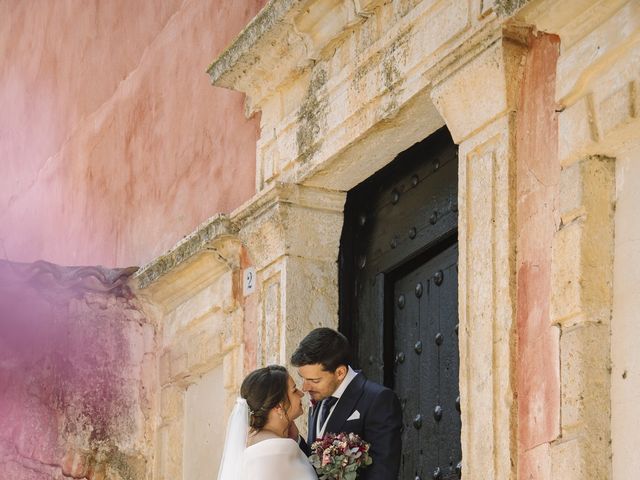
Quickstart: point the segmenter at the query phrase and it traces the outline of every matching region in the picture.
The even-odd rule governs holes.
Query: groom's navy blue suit
[[[395,393],[391,390],[367,379],[362,373],[358,373],[349,384],[337,403],[327,423],[325,433],[332,433],[353,432],[372,445],[369,452],[373,461],[372,465],[363,469],[359,475],[359,480],[393,480],[397,479],[400,464],[402,415],[399,401]],[[309,411],[309,432],[308,439],[309,445],[316,440],[316,424],[321,402]]]

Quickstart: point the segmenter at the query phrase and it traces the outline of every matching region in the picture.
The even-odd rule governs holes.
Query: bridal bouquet
[[[361,439],[358,435],[351,433],[341,433],[339,434],[327,434],[320,440],[313,443],[311,447],[312,454],[310,460],[318,474],[320,480],[355,480],[357,477],[357,469],[370,465],[372,460],[368,453],[370,445]]]

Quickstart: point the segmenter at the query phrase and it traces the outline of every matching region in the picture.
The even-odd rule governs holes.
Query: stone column
[[[287,364],[298,343],[310,330],[319,326],[337,327],[338,315],[338,274],[337,261],[343,218],[342,214],[346,193],[290,184],[278,184],[266,191],[235,217],[240,237],[247,248],[251,263],[255,266],[257,277],[256,308],[246,310],[245,342],[248,359],[244,368],[249,369],[273,363]]]
[[[515,110],[525,56],[528,31],[501,30],[496,32],[490,46],[477,55],[473,52],[443,73],[432,93],[434,101],[459,147],[459,301],[460,383],[462,418],[463,479],[515,478],[516,460],[516,411],[514,399],[515,313]]]
[[[560,203],[561,223],[553,242],[551,320],[560,327],[561,435],[551,446],[552,478],[560,478],[568,480],[588,478],[611,479],[610,409],[610,325],[612,306],[614,227],[615,165],[613,159],[600,156],[590,156],[562,168],[560,179]]]

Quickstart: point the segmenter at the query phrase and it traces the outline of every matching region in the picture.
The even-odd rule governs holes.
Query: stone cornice
[[[171,286],[173,275],[187,268],[198,270],[196,263],[202,263],[204,256],[208,257],[206,270],[201,273],[209,277],[230,269],[237,263],[234,258],[237,252],[229,252],[225,245],[228,241],[238,246],[240,242],[240,230],[249,223],[255,222],[278,206],[287,205],[294,205],[300,208],[311,210],[340,213],[344,207],[345,194],[314,187],[278,183],[256,195],[229,215],[221,214],[210,218],[168,251],[137,271],[133,277],[138,289],[150,291],[153,296],[156,290],[163,291],[160,296],[167,296],[166,290],[180,290],[176,285]]]
[[[272,91],[322,57],[324,52],[354,26],[368,18],[376,7],[384,2],[380,0],[271,0],[230,45],[211,65],[207,71],[214,85],[241,91],[247,95],[247,115],[258,109],[262,100]]]
[[[232,220],[236,230],[240,230],[247,221],[254,221],[270,209],[279,204],[289,204],[309,209],[338,212],[342,212],[344,205],[344,193],[313,187],[280,182],[276,182],[274,185],[262,191],[231,214]]]
[[[139,288],[143,289],[148,287],[162,277],[189,262],[196,255],[205,251],[210,247],[211,243],[221,238],[234,236],[235,232],[234,228],[226,215],[221,214],[213,217],[204,222],[193,232],[183,239],[166,253],[155,259],[140,269],[134,276]]]

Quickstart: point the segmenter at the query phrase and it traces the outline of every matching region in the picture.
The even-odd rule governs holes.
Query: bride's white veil
[[[242,455],[245,449],[248,435],[249,419],[249,409],[246,400],[239,397],[236,401],[228,422],[223,454],[222,457],[218,474],[218,480],[236,480],[240,477],[241,459]]]

